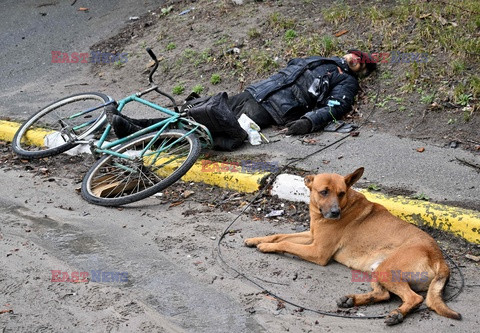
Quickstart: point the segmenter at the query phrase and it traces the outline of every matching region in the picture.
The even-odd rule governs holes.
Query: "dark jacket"
[[[278,125],[283,125],[290,121],[302,118],[308,118],[313,124],[312,131],[321,130],[331,119],[339,119],[350,111],[359,87],[357,78],[350,70],[345,60],[339,57],[327,58],[314,56],[306,58],[296,58],[289,61],[286,68],[266,79],[248,86],[246,90],[269,112]],[[330,100],[332,106],[328,106]]]

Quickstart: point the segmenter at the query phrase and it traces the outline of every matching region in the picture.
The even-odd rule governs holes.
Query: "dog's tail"
[[[461,318],[461,314],[454,311],[447,306],[444,302],[442,298],[442,293],[446,283],[448,280],[450,272],[448,267],[445,263],[441,262],[436,265],[437,266],[435,270],[436,272],[434,277],[429,286],[426,298],[426,305],[440,315],[448,318],[460,320]]]

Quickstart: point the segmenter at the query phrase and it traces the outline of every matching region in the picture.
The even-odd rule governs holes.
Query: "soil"
[[[170,94],[174,87],[181,85],[185,88],[182,94],[173,96],[180,102],[198,85],[203,85],[202,95],[213,94],[223,90],[232,95],[242,91],[249,82],[264,78],[286,64],[292,52],[284,42],[285,31],[277,29],[270,23],[273,17],[290,19],[296,23],[297,30],[303,29],[302,33],[334,34],[333,28],[319,18],[311,18],[311,12],[317,12],[321,5],[318,1],[313,2],[288,0],[284,1],[243,1],[243,5],[235,5],[233,1],[168,1],[160,8],[141,17],[110,38],[92,46],[92,50],[117,53],[127,52],[130,56],[125,66],[98,65],[92,67],[92,73],[106,86],[120,87],[125,79],[137,81],[141,85],[145,85],[149,59],[144,50],[145,46],[151,47],[160,59],[160,66],[156,77],[161,78],[160,87]],[[439,146],[452,146],[480,152],[480,120],[475,102],[469,111],[445,98],[441,100],[437,98],[430,104],[421,103],[419,92],[403,93],[399,92],[403,83],[401,78],[408,68],[406,64],[392,64],[379,64],[379,69],[376,73],[361,81],[361,89],[353,110],[347,118],[361,121],[368,118],[368,125],[375,129],[400,136],[428,141]],[[365,33],[354,19],[344,21],[343,26],[350,32],[336,40],[340,49],[350,48],[349,41],[363,39]],[[259,67],[260,59],[256,63],[249,54],[255,51],[275,57],[276,65]],[[215,85],[209,81],[213,73],[221,76],[221,82]],[[433,89],[440,89],[433,78]],[[252,31],[260,35],[252,38]],[[398,103],[390,97],[396,96]],[[169,14],[162,14],[167,8]]]

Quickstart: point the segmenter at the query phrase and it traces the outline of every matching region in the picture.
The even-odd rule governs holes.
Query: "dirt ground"
[[[128,52],[128,62],[121,66],[99,65],[92,67],[92,74],[99,80],[98,84],[113,94],[120,93],[124,96],[124,80],[130,80],[133,86],[144,87],[150,59],[143,49],[150,46],[157,54],[161,62],[157,76],[161,88],[170,94],[175,87],[184,87],[183,92],[173,96],[180,102],[197,86],[202,86],[202,96],[224,91],[230,94],[240,93],[250,82],[264,78],[284,66],[291,57],[294,46],[284,42],[284,35],[290,21],[300,35],[333,35],[338,29],[322,21],[320,9],[328,7],[329,3],[324,1],[244,1],[240,7],[231,1],[205,1],[179,0],[166,2],[162,7],[143,16],[127,25],[123,30],[106,40],[93,45],[91,49],[117,53]],[[373,128],[400,136],[424,140],[443,146],[480,151],[480,118],[478,114],[478,104],[473,100],[472,106],[467,109],[451,102],[451,92],[442,95],[438,92],[430,104],[421,102],[422,89],[412,92],[402,92],[403,78],[411,65],[404,63],[379,64],[379,70],[373,75],[361,81],[361,88],[354,111],[346,118],[360,122],[367,118]],[[340,53],[355,46],[353,41],[366,39],[367,30],[356,21],[347,19],[342,25],[349,32],[335,39],[336,50]],[[446,90],[439,83],[442,78],[431,78],[432,89]],[[378,36],[371,43],[371,50],[382,48],[382,39]],[[210,80],[215,73],[222,79],[214,85]],[[301,50],[300,55],[311,55],[313,50]],[[451,90],[458,84],[454,79],[451,83]],[[430,58],[433,64],[437,54],[431,54]],[[264,58],[275,57],[274,64]],[[311,12],[319,13],[312,18]],[[320,54],[328,56],[343,54]],[[354,6],[355,2],[346,1]],[[459,83],[463,78],[457,77]]]

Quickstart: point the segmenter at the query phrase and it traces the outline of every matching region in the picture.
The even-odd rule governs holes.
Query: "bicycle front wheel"
[[[133,139],[114,150],[114,154],[106,154],[95,163],[84,177],[81,190],[82,197],[90,203],[103,206],[120,206],[144,199],[168,187],[182,177],[193,165],[200,154],[201,147],[197,137],[182,130],[169,130],[162,133],[157,137],[157,133],[149,133]]]
[[[109,97],[100,93],[91,92],[72,95],[59,100],[45,107],[36,113],[20,126],[15,135],[12,144],[13,151],[22,158],[30,159],[47,157],[57,155],[70,149],[77,145],[79,140],[84,140],[98,129],[101,128],[106,120],[106,116],[104,111],[106,102],[107,103],[113,100]]]

